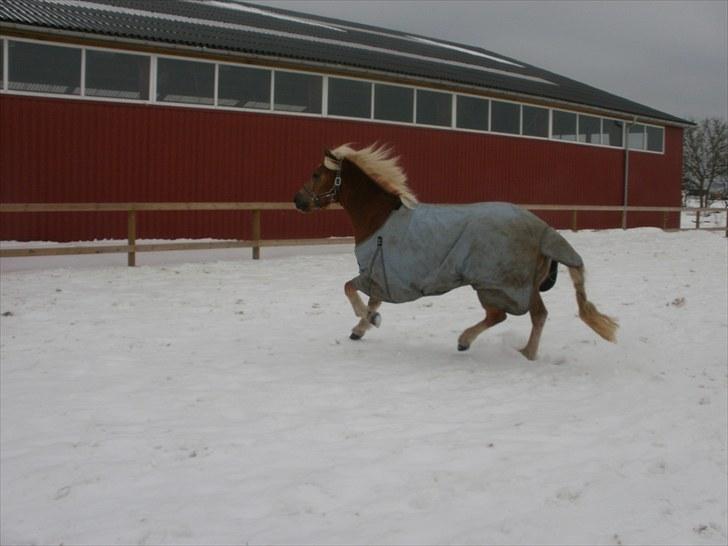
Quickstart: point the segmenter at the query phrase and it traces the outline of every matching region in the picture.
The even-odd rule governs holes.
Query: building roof
[[[32,28],[147,42],[214,52],[224,52],[327,66],[340,71],[371,72],[473,89],[542,98],[682,125],[691,123],[685,120],[534,66],[481,48],[382,28],[230,0],[170,0],[160,1],[138,0],[3,0],[0,4],[0,27]]]

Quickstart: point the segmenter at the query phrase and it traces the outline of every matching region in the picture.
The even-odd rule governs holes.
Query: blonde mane
[[[391,148],[375,143],[367,147],[359,150],[354,149],[347,143],[330,151],[339,161],[346,159],[355,164],[377,184],[385,191],[398,196],[404,206],[411,209],[417,205],[418,201],[407,183],[407,176],[398,161],[400,157],[393,157]],[[333,170],[338,168],[331,159],[325,158],[324,163],[325,167]]]

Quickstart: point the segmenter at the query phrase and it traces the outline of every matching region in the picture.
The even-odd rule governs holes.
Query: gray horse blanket
[[[391,303],[408,302],[424,296],[439,295],[461,286],[470,285],[480,293],[486,303],[515,315],[523,314],[529,310],[539,256],[543,255],[571,267],[583,266],[582,259],[561,235],[529,211],[508,203],[491,202],[468,205],[438,205],[420,204],[412,209],[403,207],[393,212],[382,227],[370,237],[354,247],[360,275],[353,281],[356,288],[369,296]]]

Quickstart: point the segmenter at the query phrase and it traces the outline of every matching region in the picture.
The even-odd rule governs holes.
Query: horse
[[[344,291],[359,321],[352,329],[349,339],[360,340],[371,327],[380,327],[382,318],[378,311],[382,302],[403,303],[425,296],[439,295],[461,286],[472,285],[485,312],[485,318],[462,332],[457,341],[457,350],[466,351],[479,335],[512,315],[530,314],[532,328],[527,344],[520,351],[528,360],[535,360],[544,324],[548,314],[540,294],[555,284],[558,262],[567,266],[575,290],[579,316],[590,328],[607,341],[616,342],[617,321],[599,312],[586,296],[583,259],[559,233],[532,213],[511,203],[487,202],[463,205],[420,204],[408,184],[407,176],[389,147],[375,143],[365,148],[355,149],[348,144],[325,150],[322,161],[294,197],[294,204],[299,211],[307,213],[339,203],[349,216],[353,227],[359,274],[344,284]],[[358,292],[370,296],[366,306]]]

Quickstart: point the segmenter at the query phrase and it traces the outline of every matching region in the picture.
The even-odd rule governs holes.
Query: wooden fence
[[[196,203],[157,203],[38,203],[0,204],[0,213],[61,212],[127,212],[127,245],[80,246],[0,249],[0,257],[19,257],[116,253],[126,253],[128,266],[136,266],[136,252],[224,249],[233,248],[252,248],[252,259],[260,259],[260,247],[353,243],[353,237],[290,239],[262,239],[261,228],[261,215],[263,211],[276,211],[295,210],[293,203],[212,202]],[[137,212],[163,211],[252,211],[251,239],[234,241],[137,244]],[[628,212],[661,212],[663,216],[663,229],[667,229],[668,213],[696,212],[696,229],[700,229],[700,215],[706,212],[720,212],[728,214],[728,209],[720,208],[648,207],[636,206],[554,205],[537,205],[520,205],[530,211],[548,211],[571,212],[571,230],[578,230],[578,212],[621,212],[623,224]],[[728,224],[726,228],[702,228],[712,230],[725,230],[728,238]],[[327,210],[341,210],[340,205],[334,205]]]

